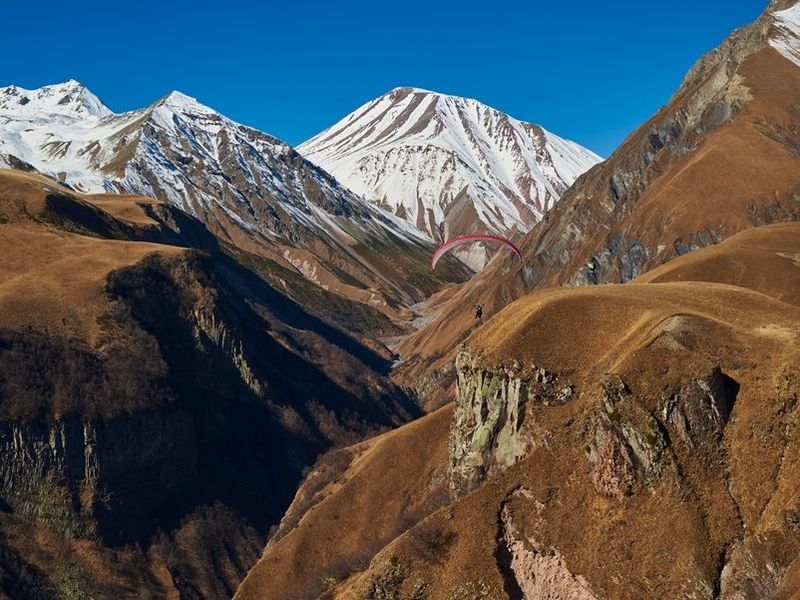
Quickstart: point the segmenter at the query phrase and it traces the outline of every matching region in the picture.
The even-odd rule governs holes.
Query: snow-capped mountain
[[[30,91],[14,86],[0,89],[0,155],[11,155],[44,172],[50,172],[82,192],[131,192],[165,199],[208,222],[219,221],[224,228],[229,220],[260,233],[293,239],[299,227],[329,229],[328,216],[369,217],[379,214],[338,184],[324,172],[305,161],[287,144],[262,132],[239,124],[179,92],[173,92],[145,109],[115,115],[81,84],[71,81]],[[391,226],[397,229],[399,220],[392,220]]]
[[[121,192],[145,195],[165,200],[202,220],[217,234],[247,248],[267,247],[269,256],[298,271],[313,282],[374,305],[383,303],[373,290],[388,290],[389,295],[410,303],[408,282],[392,276],[397,260],[390,252],[400,252],[414,260],[404,268],[426,270],[430,243],[407,222],[366,202],[277,138],[235,122],[180,92],[173,92],[144,109],[118,114],[105,107],[95,95],[73,80],[31,91],[14,86],[0,88],[0,166],[29,167],[54,176],[81,192]],[[421,299],[412,288],[411,296]]]
[[[404,87],[396,89],[364,105],[334,125],[298,147],[304,156],[330,173],[355,192],[407,220],[435,241],[465,233],[488,232],[506,235],[527,231],[553,204],[578,176],[603,159],[575,143],[561,138],[536,125],[522,122],[475,100]]]
[[[74,80],[70,80],[61,84],[51,85],[33,90],[28,90],[15,86],[0,88],[0,113],[16,115],[20,117],[40,117],[44,115],[62,115],[72,118],[88,117],[101,118],[113,114],[98,98],[78,82]]]

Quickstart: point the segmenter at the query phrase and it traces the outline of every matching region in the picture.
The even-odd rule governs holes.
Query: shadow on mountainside
[[[195,219],[165,204],[140,204],[149,220],[127,222],[87,201],[64,192],[46,194],[43,209],[35,214],[35,198],[13,215],[27,228],[39,227],[107,240],[145,242],[186,248],[186,252],[160,252],[157,245],[145,258],[107,274],[96,341],[30,328],[0,330],[0,440],[22,439],[19,445],[2,447],[9,453],[0,477],[3,516],[46,528],[65,544],[87,540],[98,554],[155,548],[183,597],[230,597],[249,566],[258,558],[268,532],[288,508],[305,471],[320,453],[396,426],[421,414],[411,396],[388,379],[390,360],[363,344],[318,306],[305,307],[277,289]],[[107,595],[109,583],[98,577],[96,594]],[[44,566],[54,559],[36,555]],[[93,576],[104,570],[88,567]]]

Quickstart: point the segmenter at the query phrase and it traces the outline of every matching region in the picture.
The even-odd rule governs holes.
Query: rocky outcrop
[[[716,366],[704,376],[690,379],[672,392],[665,393],[656,411],[647,410],[645,403],[636,398],[618,375],[606,374],[600,386],[600,400],[586,423],[587,454],[592,482],[598,493],[609,498],[621,499],[632,494],[642,486],[653,486],[666,472],[679,473],[672,445],[676,439],[690,450],[703,445],[719,448],[724,427],[730,416],[737,385]],[[537,443],[535,428],[530,421],[530,408],[534,405],[562,404],[574,396],[574,388],[559,381],[559,376],[536,366],[513,363],[509,366],[487,367],[463,347],[456,358],[457,386],[457,403],[450,430],[448,475],[451,494],[455,497],[474,489],[490,474],[513,465]]]
[[[257,397],[263,397],[265,393],[265,383],[256,377],[247,359],[243,342],[234,335],[226,325],[222,318],[212,309],[196,308],[193,312],[193,318],[195,325],[195,338],[199,341],[204,334],[227,358],[236,369],[242,380]]]
[[[598,596],[594,595],[585,579],[570,572],[561,554],[555,549],[543,547],[535,542],[512,539],[507,542],[512,559],[511,566],[523,598],[547,600],[596,600]]]
[[[452,396],[447,394],[445,390],[452,390],[457,379],[454,364],[449,362],[441,368],[433,371],[429,374],[423,377],[416,379],[413,386],[413,390],[419,406],[423,407],[427,412],[431,412],[440,406],[452,400]]]
[[[547,600],[598,600],[585,578],[570,571],[564,558],[557,548],[550,547],[528,536],[523,535],[515,524],[511,506],[517,500],[522,500],[525,504],[525,511],[530,512],[532,507],[536,520],[541,520],[540,513],[544,506],[540,503],[534,501],[530,492],[523,487],[519,487],[511,492],[502,503],[498,517],[498,536],[495,554],[500,572],[503,576],[505,591],[509,598],[516,600],[528,599]]]
[[[426,586],[424,582],[420,580],[409,585],[408,579],[409,575],[395,558],[385,561],[379,561],[371,571],[367,580],[361,591],[361,597],[377,600],[427,600]],[[404,588],[410,588],[408,594],[403,594]]]
[[[724,375],[718,367],[714,367],[706,377],[692,379],[681,387],[678,391],[670,395],[661,407],[661,419],[688,447],[693,449],[699,446],[716,444],[720,442],[724,427],[730,417],[737,387],[734,381]]]
[[[449,476],[451,493],[458,496],[472,489],[494,471],[513,465],[534,440],[523,432],[527,406],[532,403],[546,404],[566,402],[572,395],[574,390],[568,385],[559,385],[558,376],[535,365],[522,365],[516,362],[509,366],[481,367],[479,361],[464,348],[456,357],[457,387],[457,401],[450,432]]]
[[[12,154],[8,153],[9,154],[0,154],[0,167],[5,167],[26,172],[36,172],[37,169],[25,161]]]
[[[736,392],[736,383],[723,374],[719,367],[712,367],[705,376],[690,379],[676,390],[665,395],[657,410],[652,414],[634,396],[623,381],[616,375],[606,375],[603,382],[601,404],[592,421],[592,431],[587,453],[593,483],[598,493],[610,498],[620,499],[633,493],[640,487],[653,485],[667,472],[677,474],[679,470],[673,449],[676,441],[690,451],[705,447],[707,452],[715,452],[721,449],[723,429],[730,416]]]
[[[650,250],[640,240],[630,240],[620,232],[609,237],[604,247],[571,277],[566,285],[583,285],[604,283],[610,272],[618,271],[620,280],[625,281],[631,280],[640,274],[650,254]]]
[[[662,460],[668,442],[657,421],[636,403],[627,387],[618,376],[607,375],[602,386],[602,406],[594,420],[594,433],[588,447],[588,459],[591,466],[591,479],[599,494],[619,499],[632,493],[638,484],[649,484],[661,475],[664,466]]]

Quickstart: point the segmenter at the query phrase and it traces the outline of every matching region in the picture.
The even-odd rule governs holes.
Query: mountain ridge
[[[108,111],[81,85],[73,81],[29,91],[14,87],[0,89],[0,98],[7,99],[0,113],[0,164],[47,173],[82,192],[134,193],[164,200],[200,219],[215,233],[230,243],[260,254],[343,296],[377,306],[395,319],[403,319],[412,304],[449,279],[464,280],[469,270],[451,260],[448,273],[429,274],[427,255],[433,244],[404,221],[364,201],[276,137],[233,121],[182,92],[171,92],[143,109],[117,114]],[[38,105],[26,111],[19,108],[19,101],[27,95],[41,99]],[[81,97],[94,107],[90,115],[79,101]]]
[[[48,85],[36,89],[30,90],[13,85],[0,88],[0,113],[14,113],[19,114],[48,113],[66,116],[102,118],[113,114],[111,110],[103,104],[100,99],[74,78],[61,83]]]

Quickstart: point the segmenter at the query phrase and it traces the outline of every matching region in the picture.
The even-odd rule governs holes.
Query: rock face
[[[761,171],[752,156],[760,142],[787,162],[786,168],[796,168],[797,114],[792,108],[800,93],[796,82],[778,96],[772,95],[773,85],[780,79],[800,80],[798,66],[773,52],[781,22],[798,11],[795,2],[776,2],[754,23],[733,33],[722,45],[702,58],[688,73],[668,104],[621,146],[601,170],[587,177],[572,191],[563,214],[555,215],[547,227],[529,239],[528,250],[548,266],[539,272],[544,279],[577,285],[629,281],[653,266],[700,247],[718,243],[742,227],[800,218],[800,191],[795,180],[786,179],[767,197],[752,179],[744,189],[737,180],[710,186],[707,177],[725,177],[732,167],[756,174]],[[656,202],[677,202],[694,220],[671,224]],[[651,239],[643,222],[647,219],[661,219],[670,238]],[[708,202],[701,219],[687,211],[693,202]],[[782,38],[787,46],[800,49],[800,35]],[[567,204],[582,203],[591,196],[595,201],[579,212]],[[675,185],[684,197],[669,197],[664,185]],[[726,144],[728,155],[718,157],[715,145]],[[608,231],[601,234],[593,232],[601,222]],[[742,154],[730,154],[736,144],[744,148]],[[697,173],[677,173],[679,168],[688,168]],[[750,138],[749,129],[757,131],[758,138]],[[733,219],[722,214],[729,210]]]
[[[588,452],[592,481],[598,492],[608,497],[620,499],[633,493],[638,483],[645,484],[652,483],[663,471],[662,459],[668,443],[659,423],[633,400],[627,387],[618,376],[606,376],[603,385],[602,409],[594,422],[594,437],[590,442]]]
[[[18,423],[5,421],[0,424],[0,445],[4,458],[0,467],[0,497],[16,514],[33,520],[72,538],[94,538],[111,545],[134,540],[150,528],[149,515],[160,510],[167,501],[197,477],[198,439],[189,413],[168,410],[155,413],[141,413],[106,421],[69,418],[50,423]]]
[[[479,485],[490,474],[514,464],[534,440],[522,433],[527,407],[532,403],[543,405],[566,402],[573,393],[569,386],[558,388],[558,376],[534,365],[487,368],[478,366],[475,358],[466,350],[462,350],[456,358],[456,370],[458,379],[456,408],[453,417],[450,434],[450,452],[449,473],[451,494],[455,497],[462,495]]]
[[[504,575],[504,590],[510,598],[553,600],[597,600],[598,596],[594,594],[585,578],[570,571],[562,555],[556,548],[548,547],[521,534],[514,525],[512,512],[509,505],[517,498],[527,498],[531,493],[524,488],[516,488],[504,502],[500,512],[497,556],[498,564]]]
[[[760,598],[788,598],[796,593],[798,578],[798,542],[795,520],[794,525],[790,517],[788,524],[783,522],[781,530],[769,532],[740,542],[732,548],[727,561],[721,573],[719,598],[723,600],[746,600]],[[796,512],[792,512],[792,516],[796,518]]]
[[[661,417],[689,448],[708,446],[720,443],[725,425],[730,418],[736,391],[739,387],[721,372],[720,368],[716,368],[704,378],[691,380],[676,393],[671,395],[664,404],[661,410]]]
[[[602,410],[598,411],[593,423],[594,433],[587,452],[593,485],[600,494],[619,500],[634,493],[639,487],[656,485],[661,477],[669,475],[680,485],[680,469],[676,461],[673,443],[680,443],[685,450],[715,453],[722,447],[724,428],[730,417],[738,386],[716,366],[703,377],[692,379],[679,385],[677,391],[666,393],[660,407],[654,412],[645,410],[618,376],[606,374],[602,386]]]
[[[397,88],[358,109],[334,125],[298,147],[300,152],[364,198],[391,211],[437,242],[463,234],[487,232],[510,236],[525,232],[548,211],[576,178],[601,160],[599,156],[573,142],[564,140],[534,124],[524,123],[476,101],[412,88]],[[472,263],[482,266],[486,261],[485,249],[472,256]]]
[[[655,485],[665,472],[677,473],[674,455],[670,447],[672,437],[691,450],[702,448],[711,449],[720,447],[725,424],[730,418],[736,385],[716,367],[705,377],[692,379],[665,396],[660,409],[654,414],[642,407],[619,376],[607,374],[603,377],[601,398],[587,426],[589,433],[587,456],[592,483],[599,494],[619,501],[642,487]],[[450,431],[449,482],[452,497],[456,498],[477,487],[489,476],[513,465],[543,441],[537,437],[537,425],[532,420],[530,408],[562,405],[576,395],[573,386],[563,384],[557,375],[537,366],[516,363],[511,367],[486,367],[465,348],[455,358],[458,375],[457,400]]]

